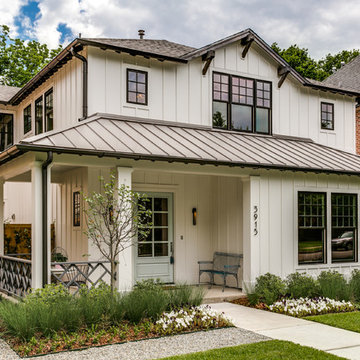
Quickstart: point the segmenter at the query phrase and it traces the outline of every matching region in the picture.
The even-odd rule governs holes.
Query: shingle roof
[[[142,51],[158,55],[166,56],[171,57],[181,57],[185,54],[195,49],[192,47],[164,40],[140,39],[122,39],[100,38],[83,38],[83,40],[88,41],[95,42],[101,44],[119,47],[130,49],[138,51]]]
[[[20,89],[21,88],[8,86],[2,85],[0,85],[0,102],[6,102],[10,100]]]
[[[354,154],[345,152],[315,143],[308,139],[302,139],[279,136],[270,136],[246,134],[212,129],[207,127],[193,127],[171,123],[164,123],[142,119],[143,120],[121,116],[115,117],[98,114],[98,116],[61,131],[55,131],[22,140],[17,146],[20,150],[46,151],[50,150],[69,153],[120,157],[138,159],[196,163],[258,168],[277,169],[300,171],[322,172],[360,175],[360,157]]]
[[[331,85],[335,87],[348,88],[353,90],[351,91],[360,91],[360,56],[358,56],[351,61],[343,66],[334,73],[324,80],[323,83],[327,85]]]

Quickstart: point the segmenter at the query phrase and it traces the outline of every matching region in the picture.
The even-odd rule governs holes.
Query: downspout
[[[74,47],[71,47],[70,51],[71,55],[79,59],[83,62],[83,118],[78,120],[83,120],[87,118],[88,114],[88,63],[86,58],[75,51]]]
[[[47,228],[48,222],[48,189],[47,185],[48,179],[48,166],[52,163],[53,159],[53,155],[52,151],[48,151],[46,161],[42,165],[42,226],[42,262],[43,266],[42,271],[42,281],[44,287],[48,282],[48,226]]]

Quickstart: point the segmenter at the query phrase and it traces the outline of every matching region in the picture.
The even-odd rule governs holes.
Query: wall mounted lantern
[[[197,217],[197,209],[195,208],[192,209],[193,221],[193,225],[196,225]]]

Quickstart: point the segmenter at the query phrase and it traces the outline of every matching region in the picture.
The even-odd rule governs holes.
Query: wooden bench
[[[223,280],[223,286],[222,290],[223,292],[226,285],[226,280],[227,276],[231,276],[235,277],[237,284],[237,288],[239,288],[238,275],[238,270],[240,267],[240,261],[244,256],[241,254],[236,254],[220,252],[215,252],[212,261],[198,261],[199,267],[199,285],[200,283],[200,278],[202,273],[208,273],[210,278],[209,283],[210,284],[209,289],[214,283],[214,275],[216,274],[222,276]]]

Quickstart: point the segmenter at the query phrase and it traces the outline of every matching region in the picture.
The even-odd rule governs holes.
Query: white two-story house
[[[31,222],[32,257],[27,276],[35,288],[50,280],[50,225],[55,224],[55,246],[66,249],[71,262],[101,260],[100,255],[84,234],[85,224],[81,194],[99,190],[99,175],[109,178],[111,171],[116,171],[119,184],[125,184],[137,191],[146,192],[152,200],[153,228],[150,238],[121,253],[117,280],[119,289],[129,289],[137,279],[158,278],[167,283],[179,282],[198,283],[198,260],[211,260],[215,250],[243,255],[239,276],[243,286],[253,283],[257,276],[269,272],[282,276],[297,271],[316,273],[326,269],[335,269],[346,274],[359,266],[359,243],[360,159],[355,153],[355,105],[359,92],[305,79],[294,70],[255,33],[248,29],[198,49],[163,40],[138,39],[93,39],[77,38],[21,89],[0,87],[0,180],[0,201],[5,201],[5,210],[0,208],[0,224],[10,215],[30,217],[19,222]],[[2,231],[0,226],[0,251],[3,255]],[[236,285],[229,277],[229,285]]]

